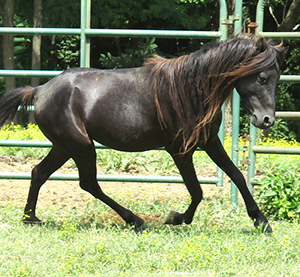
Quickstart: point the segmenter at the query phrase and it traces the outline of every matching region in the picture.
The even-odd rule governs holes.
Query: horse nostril
[[[269,116],[265,116],[263,122],[264,126],[269,127],[273,125],[273,121],[271,120]]]

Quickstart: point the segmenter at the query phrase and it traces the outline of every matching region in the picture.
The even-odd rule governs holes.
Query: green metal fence
[[[235,0],[235,15],[228,19],[226,0],[219,0],[220,8],[219,31],[187,31],[163,30],[93,29],[90,28],[91,14],[91,0],[81,0],[81,19],[80,28],[28,28],[0,27],[0,34],[31,35],[35,34],[48,35],[61,35],[80,36],[80,67],[88,67],[90,64],[90,37],[94,36],[111,37],[149,37],[174,38],[227,39],[227,24],[233,24],[236,33],[242,30],[242,0]],[[296,148],[260,147],[256,145],[256,128],[251,124],[250,131],[251,140],[250,145],[249,156],[250,164],[248,174],[248,182],[250,190],[253,190],[251,183],[255,170],[255,160],[256,154],[300,154],[300,149]],[[175,183],[182,182],[182,178],[175,176],[138,176],[116,175],[98,175],[98,180],[104,181],[137,182],[146,182]],[[238,166],[238,158],[239,148],[238,144],[239,136],[240,98],[235,90],[233,95],[232,128],[232,159],[234,164]],[[264,0],[259,0],[257,6],[257,14],[256,21],[258,24],[257,33],[269,38],[277,39],[300,38],[300,32],[263,32]],[[61,71],[47,70],[0,70],[0,77],[12,76],[15,77],[53,77],[61,73]],[[15,147],[52,147],[51,142],[37,141],[16,141],[0,140],[0,147],[8,146]],[[221,170],[217,168],[217,177],[198,178],[201,183],[210,184],[215,184],[221,186],[223,182],[223,174]],[[30,173],[10,173],[0,172],[0,179],[30,179]],[[55,174],[49,178],[55,180],[78,180],[78,175]],[[282,112],[276,114],[277,117],[284,118],[300,118],[300,112]],[[290,75],[288,76],[281,76],[280,82],[300,82],[300,76],[296,75]],[[232,182],[231,189],[231,202],[237,203],[237,187]],[[224,124],[222,124],[220,136],[223,141],[224,135]],[[105,148],[103,145],[95,143],[96,149],[101,149]]]
[[[90,64],[90,37],[94,36],[111,37],[149,37],[172,38],[188,38],[221,39],[223,40],[227,38],[227,25],[228,25],[226,0],[219,0],[220,8],[219,31],[186,31],[164,30],[148,30],[108,29],[90,29],[91,13],[91,0],[81,0],[81,21],[80,28],[27,28],[5,27],[0,27],[0,34],[31,35],[35,34],[48,35],[61,35],[80,36],[80,67],[88,67]],[[110,175],[98,175],[98,180],[104,181],[137,182],[148,182],[173,183],[183,182],[181,177],[171,176],[144,176]],[[10,76],[19,77],[52,77],[58,75],[62,71],[42,70],[0,70],[0,77]],[[1,140],[0,146],[25,147],[51,147],[51,142],[33,141],[15,141]],[[217,169],[217,177],[198,178],[201,183],[210,184],[214,184],[221,186],[223,182],[223,174],[221,170]],[[10,173],[0,172],[0,179],[30,179],[30,173]],[[49,179],[56,180],[78,180],[78,175],[53,174]],[[224,136],[224,124],[222,124],[219,135],[223,141]],[[237,21],[242,22],[242,13],[240,8]],[[242,0],[237,0],[238,5],[242,8]],[[101,144],[96,144],[96,148],[105,148]]]

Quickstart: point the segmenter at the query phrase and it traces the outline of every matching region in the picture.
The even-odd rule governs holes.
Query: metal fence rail
[[[102,174],[98,174],[97,177],[98,181],[113,182],[140,182],[163,183],[183,183],[182,177],[178,176],[156,176],[134,175],[120,175]],[[0,147],[7,147],[46,148],[51,148],[53,144],[49,141],[43,141],[21,140],[0,140]],[[4,172],[0,172],[0,179],[31,179],[31,173],[18,173]],[[79,180],[78,174],[54,174],[48,179],[50,180],[75,181]],[[198,177],[198,182],[205,184],[219,184],[220,181],[218,177]],[[111,149],[103,145],[94,141],[95,149]],[[164,148],[153,149],[156,150],[164,150]],[[196,151],[202,151],[200,148]]]
[[[46,35],[61,35],[80,36],[80,67],[89,67],[90,61],[90,55],[89,50],[90,44],[89,40],[91,36],[114,37],[149,37],[172,38],[192,38],[213,39],[217,38],[222,39],[227,39],[227,27],[224,23],[227,19],[227,9],[226,0],[219,0],[220,6],[220,10],[219,31],[195,31],[165,30],[109,29],[90,29],[91,13],[91,0],[81,0],[81,17],[80,28],[29,28],[7,27],[0,27],[0,34],[31,35],[37,34]],[[115,175],[108,175],[97,175],[98,180],[110,182],[138,182],[181,183],[183,182],[182,178],[177,176],[149,176]],[[0,70],[0,77],[54,77],[63,71],[41,70]],[[22,141],[0,140],[0,147],[50,147],[53,145],[48,141]],[[198,178],[199,182],[206,184],[214,184],[221,186],[223,182],[223,178],[222,171],[218,168],[216,177]],[[30,179],[30,173],[12,173],[0,172],[0,179]],[[49,178],[52,180],[78,180],[78,175],[74,174],[54,174]],[[224,123],[221,128],[220,136],[223,142],[224,134]],[[103,149],[107,147],[97,143],[95,145],[97,149]],[[235,1],[241,5],[242,0]]]
[[[176,176],[154,176],[132,175],[119,175],[101,174],[97,174],[97,181],[108,182],[136,182],[159,183],[183,183],[182,177]],[[12,179],[31,180],[31,173],[18,173],[4,172],[0,172],[0,179]],[[61,174],[55,173],[49,177],[49,180],[64,181],[78,181],[79,179],[78,174]],[[216,177],[198,177],[198,181],[203,184],[217,184],[220,180]]]

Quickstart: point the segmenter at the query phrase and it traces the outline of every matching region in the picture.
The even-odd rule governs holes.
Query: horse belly
[[[96,141],[110,148],[123,151],[136,152],[149,150],[158,148],[163,146],[162,140],[158,130],[155,129],[143,124],[132,124],[129,122],[123,122],[120,126],[120,122],[110,120],[103,124],[98,124],[98,126],[92,129],[88,128],[88,132],[91,138]]]

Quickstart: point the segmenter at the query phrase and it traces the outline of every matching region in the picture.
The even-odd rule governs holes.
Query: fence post
[[[232,105],[232,151],[231,156],[233,163],[237,166],[238,166],[239,142],[239,130],[240,108],[240,97],[235,88],[233,92]],[[242,22],[242,1],[240,0],[236,0],[235,5],[235,16],[239,16],[239,20],[234,21],[235,27],[235,32],[239,33],[241,32]],[[237,188],[235,184],[231,181],[231,203],[233,204],[237,204]]]
[[[259,0],[257,5],[256,14],[256,22],[258,25],[258,27],[256,29],[256,34],[258,34],[258,33],[263,31],[264,11],[265,0]]]
[[[227,10],[227,5],[226,0],[220,0],[220,6],[219,25],[219,29],[221,34],[220,39],[222,40],[226,40],[227,38],[227,25],[223,24],[223,20],[227,20],[228,15]],[[222,117],[222,121],[220,126],[218,135],[222,143],[223,144],[224,144],[224,140],[225,132],[224,133],[225,126],[224,122],[225,108],[225,104],[223,104],[222,108],[222,112],[223,116]],[[218,181],[217,185],[218,187],[222,187],[223,185],[223,172],[218,166],[217,169],[217,175]]]
[[[89,29],[90,27],[91,4],[91,0],[81,0],[81,25],[80,46],[80,67],[89,67],[90,63],[90,40],[86,35],[86,29]]]
[[[249,155],[249,164],[247,178],[247,183],[251,194],[253,194],[254,190],[253,191],[253,186],[251,182],[253,177],[254,177],[255,173],[256,154],[255,153],[253,150],[253,146],[257,145],[256,144],[257,136],[257,130],[255,126],[251,123],[250,124],[250,136]]]

